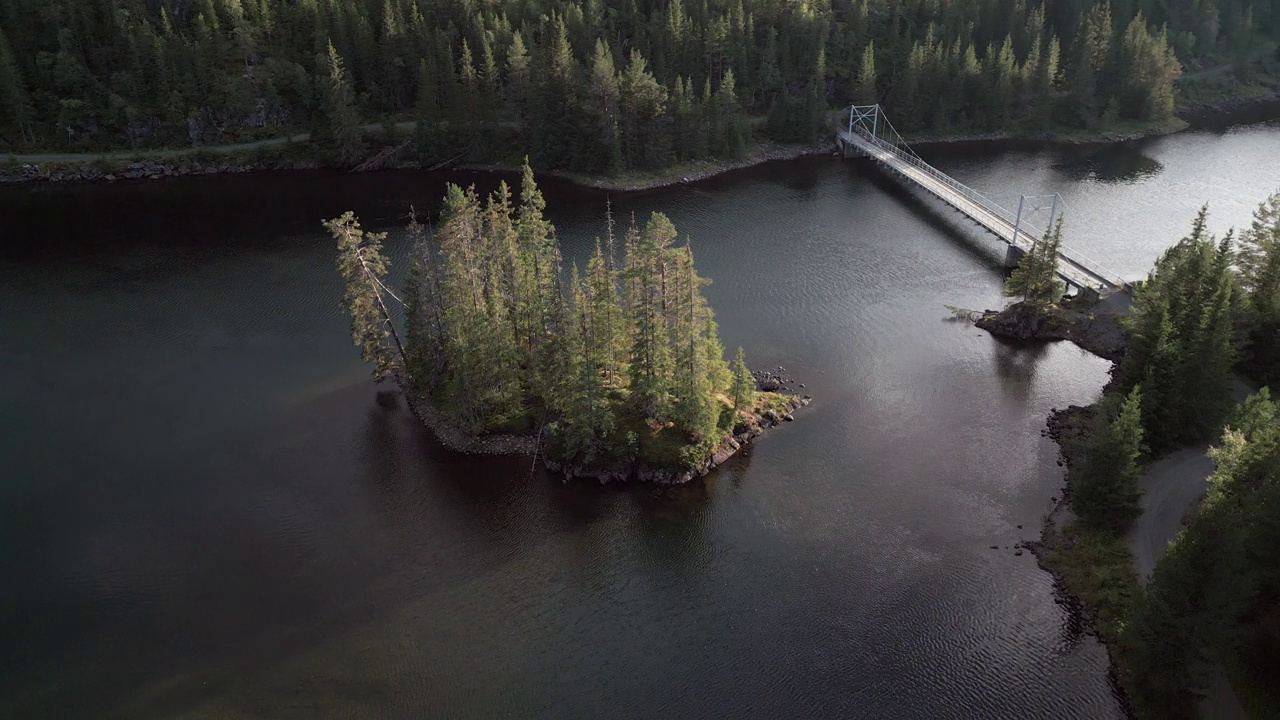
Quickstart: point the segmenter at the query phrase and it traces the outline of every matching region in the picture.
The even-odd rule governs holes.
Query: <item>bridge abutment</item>
[[[1025,255],[1026,251],[1011,243],[1007,248],[1004,261],[1004,267],[1011,269],[1016,267],[1021,258]]]

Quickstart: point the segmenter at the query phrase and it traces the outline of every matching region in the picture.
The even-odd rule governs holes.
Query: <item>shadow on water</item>
[[[1146,155],[1138,145],[1119,145],[1112,147],[1091,147],[1078,154],[1074,154],[1063,162],[1054,164],[1053,168],[1064,175],[1070,182],[1097,182],[1107,184],[1132,184],[1144,181],[1159,175],[1165,169],[1162,163]]]
[[[1020,402],[1025,402],[1031,397],[1036,373],[1041,360],[1045,357],[1048,351],[1048,343],[1018,343],[1008,341],[995,337],[995,375],[1001,380],[1000,387],[1011,397]]]
[[[999,252],[995,247],[1000,242],[986,243],[977,239],[978,235],[965,232],[962,228],[973,224],[966,216],[928,195],[925,191],[916,189],[892,177],[869,160],[857,159],[848,162],[850,180],[870,183],[911,212],[932,229],[951,240],[976,262],[996,270],[1000,270]],[[983,236],[986,230],[980,230]]]

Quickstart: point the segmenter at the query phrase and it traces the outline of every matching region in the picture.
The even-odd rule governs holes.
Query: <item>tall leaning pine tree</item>
[[[386,233],[365,233],[352,212],[348,211],[341,216],[324,222],[338,245],[337,265],[344,282],[343,304],[352,318],[351,330],[353,343],[361,347],[363,359],[372,365],[375,380],[380,382],[393,374],[395,366],[395,357],[387,343],[387,338],[392,337],[400,358],[404,357],[404,350],[382,296],[383,282],[388,263],[380,250]]]

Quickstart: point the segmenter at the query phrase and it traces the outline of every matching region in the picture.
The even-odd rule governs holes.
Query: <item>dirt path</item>
[[[1152,464],[1142,480],[1141,514],[1128,535],[1127,541],[1140,582],[1145,584],[1168,545],[1182,530],[1185,520],[1204,497],[1208,487],[1208,478],[1214,471],[1214,464],[1207,454],[1208,444],[1177,451]],[[1199,706],[1201,716],[1207,720],[1247,720],[1247,716],[1220,666],[1215,665],[1209,672],[1206,694]],[[1237,379],[1232,390],[1235,402],[1242,402],[1255,390]]]
[[[252,150],[258,148],[283,144],[307,142],[311,136],[309,132],[294,135],[243,143],[212,146],[198,146],[179,148],[144,150],[123,150],[94,153],[0,154],[0,161],[9,161],[23,163],[66,162],[88,162],[107,159],[168,159],[200,152],[209,152],[223,154]],[[413,130],[416,126],[416,122],[404,121],[394,124],[398,130]],[[364,126],[365,131],[373,131],[381,128],[382,124],[369,124]]]

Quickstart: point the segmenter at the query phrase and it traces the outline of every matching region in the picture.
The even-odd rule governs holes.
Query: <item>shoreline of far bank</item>
[[[150,150],[0,155],[0,184],[55,182],[134,181],[200,175],[321,170],[327,166],[313,155],[307,133],[253,142],[218,146]],[[1234,114],[1280,101],[1280,86],[1260,95],[1227,97],[1213,103],[1196,103],[1180,109],[1181,114],[1163,122],[1095,130],[1077,130],[1027,134],[1006,132],[993,133],[917,134],[912,143],[915,148],[937,148],[1023,143],[1045,146],[1107,145],[1181,133],[1217,118],[1228,118]],[[619,192],[638,192],[700,181],[762,164],[836,152],[833,137],[809,143],[778,143],[766,140],[754,144],[739,158],[695,161],[652,172],[627,172],[613,177],[561,170],[547,170],[544,174],[583,188]],[[457,168],[477,172],[514,173],[517,166],[500,163],[461,163]],[[420,162],[392,162],[379,169],[424,170]],[[413,123],[396,123],[396,131],[411,130]],[[1184,117],[1195,117],[1195,124]]]

